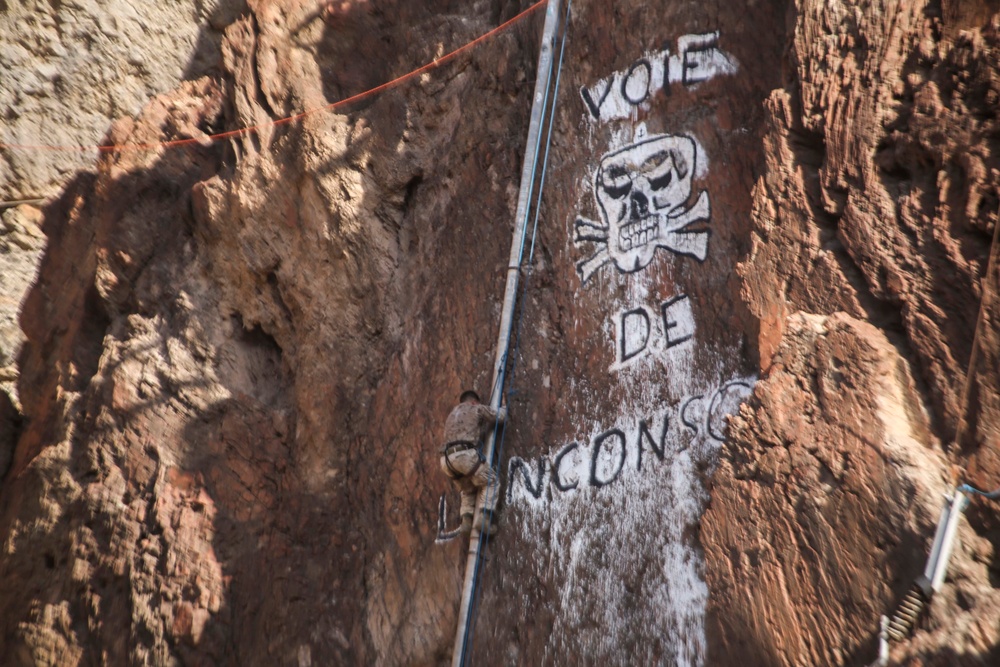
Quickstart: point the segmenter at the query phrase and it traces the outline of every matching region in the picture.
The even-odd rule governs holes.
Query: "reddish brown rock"
[[[702,523],[712,601],[710,625],[719,641],[718,660],[729,665],[750,659],[753,664],[856,664],[875,657],[873,638],[879,616],[894,606],[923,568],[928,539],[938,518],[938,501],[947,485],[945,457],[936,449],[909,369],[883,334],[871,326],[841,314],[830,316],[796,315],[786,320],[786,330],[766,379],[757,384],[753,398],[730,423],[730,434],[713,480],[711,507]]]
[[[968,393],[966,379],[980,302],[995,276],[984,276],[998,213],[998,164],[994,139],[1000,75],[997,67],[998,17],[985,3],[939,3],[891,3],[875,8],[806,2],[797,9],[785,83],[768,100],[769,126],[763,137],[768,167],[756,186],[753,248],[741,267],[744,299],[760,321],[761,367],[767,374],[735,425],[713,484],[711,507],[704,520],[703,537],[712,596],[709,619],[722,641],[717,656],[721,664],[743,663],[749,653],[764,664],[868,664],[874,657],[879,614],[892,612],[926,561],[944,485],[953,483],[950,470],[990,488],[997,475],[996,364],[996,318],[984,320]],[[997,614],[995,509],[974,500],[953,559],[951,576],[913,640],[893,649],[893,664],[990,664],[997,658],[997,629],[979,621]],[[911,442],[899,450],[892,424],[914,433]],[[831,386],[848,391],[850,403],[831,401]],[[884,412],[895,396],[906,398],[890,420]],[[824,331],[802,338],[807,322],[822,322]]]
[[[291,125],[267,126],[276,117],[318,108],[434,59],[440,44],[460,46],[513,15],[511,6],[466,15],[464,3],[340,5],[336,17],[317,14],[315,3],[259,3],[226,30],[223,81],[197,80],[153,101],[136,119],[117,122],[108,139],[127,148],[102,158],[96,176],[81,175],[44,214],[49,247],[21,317],[27,340],[20,367],[25,426],[2,489],[0,651],[21,665],[104,661],[114,664],[429,664],[450,651],[458,590],[440,583],[461,577],[457,551],[434,546],[436,498],[446,485],[430,456],[438,416],[464,383],[488,374],[497,293],[503,277],[509,222],[514,202],[507,175],[517,172],[524,125],[537,28],[531,20],[433,73],[337,113],[316,112]],[[262,123],[260,131],[213,143],[207,133]],[[469,283],[469,243],[479,244],[477,281]],[[409,386],[385,384],[388,368],[404,369]],[[461,110],[463,99],[503,99],[503,104]],[[136,147],[189,137],[197,141],[182,147]]]
[[[997,203],[997,17],[987,3],[751,3],[747,5],[577,1],[570,30],[539,234],[525,282],[504,454],[505,509],[482,576],[472,661],[477,664],[861,665],[874,659],[878,616],[893,609],[922,568],[951,464],[966,464],[981,487],[997,479],[997,297],[988,303],[969,397],[963,389]],[[313,2],[257,0],[225,30],[222,77],[187,82],[111,128],[108,140],[128,146],[78,177],[44,210],[45,256],[20,318],[28,340],[19,364],[24,419],[0,494],[0,652],[14,664],[442,665],[450,659],[466,546],[441,534],[455,522],[437,460],[440,425],[462,388],[488,393],[542,14],[538,13],[454,60],[391,89],[331,111],[328,104],[408,72],[512,18],[526,2]],[[962,527],[951,576],[913,640],[894,647],[895,664],[988,664],[996,655],[998,523],[988,504],[977,501]],[[602,253],[593,237],[573,242],[578,219],[611,222],[597,174],[604,160],[626,153],[689,184],[692,196],[662,193],[661,215],[692,214],[703,193],[711,205],[695,234],[711,231],[704,253],[656,245],[642,268],[617,253],[587,278],[578,264]],[[641,350],[628,350],[627,314],[650,323]],[[674,156],[642,153],[650,136]],[[629,212],[645,221],[649,203],[634,199]],[[759,373],[758,389],[724,429]],[[206,135],[253,126],[213,143]],[[0,416],[0,463],[4,428],[20,418]],[[948,446],[965,416],[960,446]],[[633,164],[629,188],[645,179]]]

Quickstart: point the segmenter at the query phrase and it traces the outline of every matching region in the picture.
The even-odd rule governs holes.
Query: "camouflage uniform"
[[[482,440],[497,423],[503,423],[506,416],[506,407],[502,407],[496,412],[489,407],[475,402],[463,402],[456,406],[447,418],[444,428],[444,445],[440,462],[442,471],[452,479],[461,491],[461,515],[474,515],[478,495],[484,510],[494,511],[499,494],[499,477],[490,465],[481,458]]]

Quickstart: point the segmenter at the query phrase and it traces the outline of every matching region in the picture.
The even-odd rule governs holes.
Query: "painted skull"
[[[595,195],[608,227],[607,242],[609,255],[620,270],[630,272],[648,265],[661,242],[662,221],[682,208],[691,195],[693,173],[695,169],[695,142],[687,136],[658,135],[606,155],[601,162],[595,178]]]

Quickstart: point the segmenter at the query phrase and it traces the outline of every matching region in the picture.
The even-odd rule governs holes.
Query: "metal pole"
[[[941,510],[932,546],[924,572],[924,576],[928,586],[934,577],[935,569],[947,524],[951,508],[952,496],[945,494],[945,502]],[[925,591],[929,598],[933,593],[933,591]]]
[[[969,502],[966,495],[957,490],[951,498],[950,512],[940,548],[938,552],[930,585],[935,593],[939,590],[945,577],[953,548],[960,518]]]
[[[531,194],[537,162],[538,140],[542,121],[544,102],[549,86],[552,62],[553,40],[558,22],[559,0],[549,0],[545,20],[528,134],[522,171],[513,238],[508,268],[505,294],[495,358],[493,387],[495,388],[490,403],[494,410],[499,409],[502,398],[503,380],[516,300]],[[465,656],[476,568],[481,540],[481,532],[474,529],[471,535],[464,583],[452,660],[453,667],[462,667]],[[484,457],[492,465],[494,450],[494,435],[490,433],[484,447]]]

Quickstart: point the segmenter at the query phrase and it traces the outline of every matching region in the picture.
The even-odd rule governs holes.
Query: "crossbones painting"
[[[707,223],[710,217],[709,193],[702,191],[693,205],[685,209],[692,192],[692,179],[695,172],[696,148],[693,138],[681,135],[654,135],[604,156],[595,176],[594,193],[604,224],[581,218],[576,219],[574,240],[578,244],[589,242],[594,244],[596,252],[576,265],[584,284],[600,267],[611,261],[621,272],[630,273],[644,269],[652,260],[657,249],[662,248],[705,261],[710,232],[702,227],[691,228],[698,223]]]

